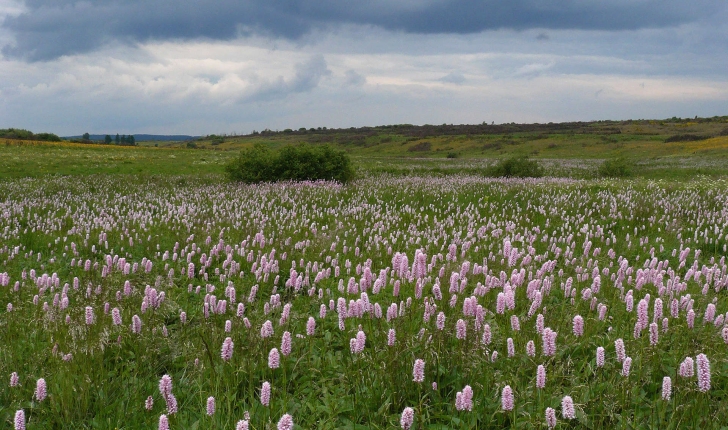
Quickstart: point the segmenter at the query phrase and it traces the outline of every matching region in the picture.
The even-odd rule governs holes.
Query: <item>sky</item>
[[[303,0],[0,0],[0,128],[14,127],[66,135],[115,133],[192,134],[248,133],[268,129],[369,126],[389,124],[453,124],[583,121],[728,115],[728,1],[719,0]]]

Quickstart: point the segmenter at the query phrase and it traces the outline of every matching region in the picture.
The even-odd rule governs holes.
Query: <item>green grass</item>
[[[222,173],[224,169],[224,163],[228,161],[230,155],[215,151],[198,151],[183,149],[168,149],[133,147],[117,147],[113,146],[13,141],[0,142],[0,178],[35,177],[47,175],[131,174],[199,174]]]
[[[39,177],[50,175],[127,174],[144,175],[198,175],[223,174],[225,164],[237,157],[237,149],[226,150],[140,147],[120,147],[92,145],[37,143],[33,144],[19,144],[15,140],[11,144],[0,145],[0,178]],[[371,155],[350,153],[359,176],[375,175],[384,173],[399,176],[412,174],[434,176],[461,174],[486,175],[498,159],[519,154],[516,150],[496,155],[492,158],[484,157],[440,158],[413,156],[388,155],[381,153]],[[637,153],[624,157],[636,164],[635,175],[649,179],[683,180],[701,176],[719,177],[728,174],[727,166],[728,161],[718,148],[714,155],[702,156],[687,154],[679,156],[654,156],[660,152],[653,152],[651,157]],[[597,157],[591,156],[584,158],[573,156],[562,158],[531,157],[545,167],[545,175],[580,178],[596,178],[600,163],[612,156],[608,153],[602,153]],[[279,148],[284,143],[272,145]],[[690,142],[695,146],[701,142]]]

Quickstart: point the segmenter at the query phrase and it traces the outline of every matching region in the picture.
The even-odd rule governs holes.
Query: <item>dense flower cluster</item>
[[[27,332],[39,345],[9,346],[6,386],[14,409],[30,404],[29,426],[62,427],[49,412],[77,394],[57,382],[73,368],[79,381],[113,375],[112,381],[90,381],[102,388],[122,377],[135,397],[136,421],[163,429],[191,424],[188,416],[209,414],[209,421],[230,420],[238,429],[259,428],[277,421],[279,429],[292,430],[294,410],[298,427],[313,428],[326,411],[344,409],[331,419],[334,426],[366,425],[414,428],[456,413],[464,426],[481,424],[485,416],[501,418],[500,426],[557,427],[558,421],[594,416],[604,428],[616,426],[595,397],[582,390],[596,379],[607,390],[634,386],[662,387],[660,406],[688,409],[693,415],[717,416],[717,388],[726,375],[720,360],[728,346],[728,317],[724,292],[727,287],[728,195],[723,186],[616,185],[596,181],[492,179],[454,175],[440,178],[367,178],[344,187],[328,183],[287,183],[253,186],[195,183],[188,186],[142,182],[134,194],[106,180],[47,179],[48,189],[74,189],[60,197],[50,195],[28,180],[0,184],[0,326],[16,335]],[[23,355],[32,349],[48,365],[39,370]],[[17,409],[14,428],[26,428],[25,411]],[[323,405],[298,403],[320,392]],[[663,374],[678,363],[677,376]],[[381,400],[389,403],[360,412]],[[659,387],[647,401],[660,399]],[[159,394],[150,384],[159,379]]]

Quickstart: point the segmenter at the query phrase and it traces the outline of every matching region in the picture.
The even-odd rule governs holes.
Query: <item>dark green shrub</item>
[[[213,135],[209,135],[208,137],[210,140],[212,145],[219,145],[223,143],[224,143],[225,139],[223,136],[214,135],[213,133]]]
[[[61,141],[60,137],[55,134],[51,133],[37,133],[39,134],[35,134],[35,139],[42,141],[60,142]]]
[[[447,158],[452,159],[459,158],[459,153],[452,151],[450,152],[448,152],[446,156]]]
[[[353,178],[353,169],[349,157],[343,152],[335,150],[329,146],[289,145],[274,153],[262,144],[258,144],[250,148],[242,151],[239,157],[226,166],[226,172],[231,180],[249,183],[270,182],[290,180],[294,181],[315,180],[332,180],[344,183]]]
[[[625,158],[619,157],[620,158],[610,159],[605,161],[598,167],[598,176],[603,177],[610,177],[614,178],[625,177],[629,177],[633,175],[633,164]]]
[[[678,142],[683,142],[698,141],[705,140],[709,138],[709,136],[694,135],[686,134],[680,135],[674,135],[669,137],[665,139],[665,143]]]
[[[544,174],[543,170],[537,161],[528,159],[526,156],[515,156],[501,161],[490,169],[490,176],[503,177],[517,177],[521,178],[528,177],[542,177]]]

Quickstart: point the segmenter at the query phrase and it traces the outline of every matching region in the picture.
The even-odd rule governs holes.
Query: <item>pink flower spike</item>
[[[41,378],[37,380],[36,389],[34,395],[36,399],[40,402],[42,402],[47,396],[47,392],[46,381],[42,378]]]
[[[466,385],[463,390],[462,393],[463,408],[468,411],[472,411],[473,405],[473,392],[472,388],[468,385]]]
[[[509,411],[513,410],[514,406],[514,395],[512,390],[510,386],[506,385],[502,390],[502,399],[501,397],[502,405],[502,409],[505,411]]]
[[[574,404],[572,399],[569,395],[562,398],[562,414],[565,419],[573,419],[576,417],[575,412]]]
[[[168,418],[166,415],[162,414],[159,419],[159,423],[158,428],[160,430],[169,430],[169,423]]]
[[[424,380],[424,373],[425,361],[421,359],[416,359],[414,364],[413,373],[413,381],[418,383],[422,383]]]
[[[584,323],[583,319],[580,315],[576,315],[573,319],[573,332],[575,336],[579,337],[583,335],[584,327]]]
[[[597,348],[596,355],[596,363],[597,367],[603,367],[605,363],[605,349],[601,346]]]
[[[621,338],[618,338],[615,342],[614,341],[617,360],[620,362],[624,361],[626,356],[624,342]]]
[[[631,357],[626,357],[624,361],[623,360],[622,376],[628,377],[630,373],[631,369],[632,360]]]
[[[388,336],[387,345],[391,347],[395,345],[396,337],[396,332],[394,328],[390,328],[388,332]]]
[[[545,413],[545,419],[549,429],[553,429],[556,425],[557,423],[556,412],[553,408],[549,407],[547,407]]]
[[[400,424],[403,430],[409,430],[413,424],[414,418],[414,411],[411,407],[407,407],[403,410],[400,421]]]
[[[285,356],[286,356],[290,355],[292,348],[292,337],[290,332],[286,331],[283,334],[282,338],[281,349],[281,353]]]
[[[288,414],[284,414],[279,421],[277,426],[278,430],[293,430],[294,427],[294,423],[291,415]]]
[[[159,385],[159,390],[162,397],[166,399],[170,394],[171,396],[172,386],[172,379],[169,375],[165,374],[160,380]]]
[[[269,406],[270,402],[271,392],[271,387],[270,382],[266,381],[262,384],[261,395],[261,404],[266,407]]]
[[[649,327],[650,339],[650,344],[654,346],[658,344],[659,338],[659,329],[657,324],[653,322],[654,323],[650,323]]]
[[[668,401],[670,400],[672,391],[672,382],[670,377],[666,375],[663,379],[662,388],[662,399]]]
[[[166,402],[168,414],[172,415],[177,413],[178,411],[178,406],[177,401],[174,395],[170,394],[165,400]]]
[[[706,355],[701,353],[696,358],[697,371],[698,383],[698,389],[702,392],[706,392],[710,390],[711,386],[711,375],[710,364],[708,359]]]
[[[227,337],[224,341],[222,347],[221,354],[221,358],[225,361],[230,361],[231,358],[233,353],[234,345],[233,340],[229,337]]]
[[[24,430],[26,429],[25,422],[25,414],[23,409],[21,409],[16,411],[14,419],[14,430]]]
[[[316,322],[314,318],[310,316],[307,322],[307,336],[312,336],[315,334]],[[326,307],[322,308],[325,309],[325,308]]]
[[[276,369],[280,367],[280,359],[278,350],[274,347],[269,353],[268,362],[269,368],[274,369]]]
[[[694,374],[694,360],[690,357],[686,357],[684,361],[680,364],[678,373],[681,377],[686,378],[692,377]]]
[[[540,389],[544,388],[546,383],[546,373],[545,368],[543,365],[539,365],[537,369],[536,383],[536,387]]]
[[[458,319],[456,323],[456,338],[461,340],[466,338],[467,331],[467,327],[465,321],[461,319]]]
[[[87,306],[85,309],[85,315],[86,323],[87,325],[91,325],[93,324],[95,319],[93,307]]]
[[[207,415],[210,416],[214,415],[215,411],[215,398],[211,396],[207,399],[206,409]]]

